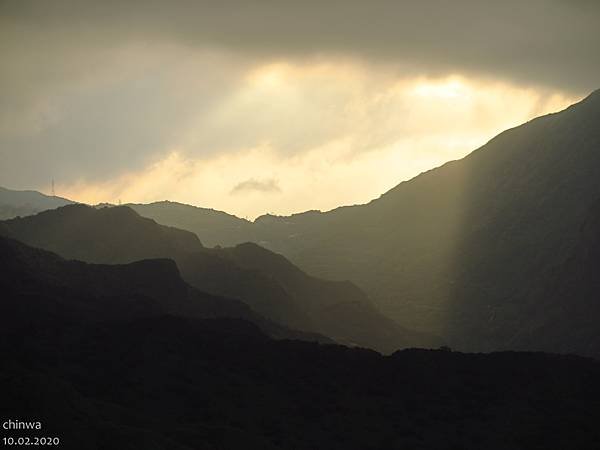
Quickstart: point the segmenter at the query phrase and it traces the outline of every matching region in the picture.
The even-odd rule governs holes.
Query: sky
[[[561,110],[600,87],[600,2],[592,0],[466,1],[251,1],[55,1],[0,0],[0,185],[16,189],[36,189],[49,193],[53,178],[57,195],[88,203],[147,202],[167,199],[226,211],[249,219],[265,213],[282,214],[368,202],[401,182],[445,162],[465,156],[503,130],[540,115]]]

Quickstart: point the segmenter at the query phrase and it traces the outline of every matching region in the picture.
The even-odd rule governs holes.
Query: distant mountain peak
[[[28,216],[45,210],[57,208],[74,202],[67,199],[55,196],[49,196],[36,191],[26,190],[11,190],[0,186],[0,220],[8,219],[20,216]]]

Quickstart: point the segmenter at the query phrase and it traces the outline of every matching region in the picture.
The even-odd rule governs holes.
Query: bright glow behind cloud
[[[523,88],[491,80],[469,79],[455,74],[437,78],[403,77],[398,68],[365,66],[353,61],[276,61],[246,68],[236,80],[228,80],[228,92],[207,104],[202,103],[203,90],[193,85],[194,81],[181,66],[176,64],[159,79],[168,85],[186,112],[185,126],[177,122],[176,132],[155,159],[142,168],[119,174],[102,181],[81,180],[59,185],[60,194],[85,202],[143,202],[167,199],[219,209],[251,218],[266,212],[285,214],[310,209],[330,209],[340,205],[367,202],[402,181],[450,160],[462,157],[505,129],[545,113],[559,110],[579,99],[534,88]],[[186,80],[185,91],[200,93],[186,97],[179,92],[177,83]],[[251,188],[271,185],[278,189]],[[241,183],[247,188],[235,191]]]

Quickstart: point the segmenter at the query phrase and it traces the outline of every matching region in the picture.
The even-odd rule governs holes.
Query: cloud
[[[599,2],[580,0],[505,0],[501,2],[483,2],[472,0],[365,1],[357,0],[304,1],[282,0],[277,2],[234,0],[216,2],[183,0],[168,2],[157,0],[104,1],[58,0],[47,2],[28,0],[4,0],[0,9],[5,40],[16,42],[45,38],[55,41],[57,47],[71,46],[74,41],[87,42],[89,46],[109,47],[132,41],[149,43],[170,42],[187,47],[224,49],[265,59],[329,55],[341,55],[396,64],[404,71],[434,75],[458,71],[472,75],[500,77],[506,80],[546,85],[580,94],[596,88],[600,67],[596,53],[600,38],[600,6]]]
[[[257,180],[259,179],[250,178],[235,185],[230,193],[233,194],[241,194],[250,192],[271,193],[280,193],[281,189],[277,180],[273,179]]]
[[[79,64],[70,60],[79,58],[80,52],[66,51],[64,58],[74,66],[73,71],[60,70],[61,77],[39,75],[33,50],[22,64],[23,73],[14,69],[0,70],[0,94],[7,102],[0,102],[0,156],[4,162],[0,167],[0,179],[7,184],[22,184],[34,187],[52,178],[67,183],[80,179],[96,181],[145,167],[163,158],[170,149],[178,146],[190,129],[201,125],[235,88],[243,71],[243,62],[207,51],[191,53],[178,47],[158,46],[150,49],[142,45],[135,45],[112,52],[104,52],[83,58]],[[195,154],[206,154],[220,150],[207,145],[195,150]]]
[[[490,84],[449,77],[442,79],[412,79],[365,92],[351,102],[355,106],[347,108],[347,123],[354,128],[341,127],[331,131],[333,137],[294,154],[288,154],[267,143],[228,152],[219,152],[206,157],[199,157],[181,149],[172,150],[161,160],[137,171],[95,182],[59,183],[56,188],[59,195],[90,203],[108,202],[148,202],[167,199],[227,211],[242,217],[253,218],[266,212],[286,214],[313,209],[328,210],[342,205],[368,202],[403,181],[452,159],[460,158],[486,142],[499,132],[526,121],[535,116],[564,108],[576,99],[503,84]],[[281,191],[276,195],[266,195],[259,191],[243,191],[232,196],[232,184],[250,180],[256,181],[282,180]],[[368,151],[359,151],[367,141],[373,143]],[[378,76],[365,74],[365,84]],[[347,88],[356,94],[351,82]],[[374,137],[364,137],[369,130]]]
[[[419,171],[465,154],[504,128],[572,103],[597,85],[600,63],[596,55],[600,35],[598,2],[547,0],[493,2],[424,0],[412,2],[346,0],[321,2],[225,0],[221,2],[137,0],[104,2],[57,0],[50,2],[4,0],[0,2],[0,184],[16,188],[46,188],[54,177],[57,187],[80,199],[143,201],[167,197],[255,214],[268,209],[276,211],[323,208],[366,200]],[[230,195],[233,180],[246,180],[250,172],[256,180],[285,179],[283,195],[263,195],[249,206],[242,195]],[[314,189],[322,189],[325,194],[314,199]],[[357,163],[367,164],[362,174]],[[263,165],[250,161],[251,154]]]

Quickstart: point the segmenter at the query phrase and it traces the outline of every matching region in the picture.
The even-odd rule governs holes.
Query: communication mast
[[[51,193],[54,198],[55,195],[55,184],[54,179],[52,179],[51,186]]]

